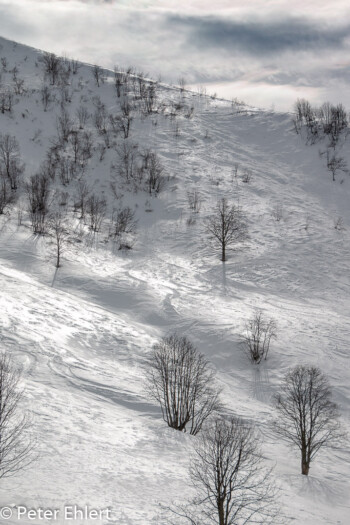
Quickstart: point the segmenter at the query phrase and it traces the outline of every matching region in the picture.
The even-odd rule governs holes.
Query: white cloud
[[[293,18],[290,14],[290,0],[251,0],[247,7],[237,0],[217,0],[214,8],[212,2],[193,0],[182,2],[171,0],[121,0],[117,1],[91,0],[0,0],[0,35],[30,45],[60,54],[64,53],[82,60],[112,68],[115,64],[132,65],[157,77],[160,73],[163,79],[173,82],[183,75],[191,84],[204,84],[223,95],[237,96],[250,102],[268,107],[274,102],[277,109],[288,109],[296,96],[308,96],[316,102],[326,96],[337,102],[341,91],[345,103],[350,107],[350,96],[347,87],[350,80],[350,66],[347,62],[350,38],[343,22],[350,19],[348,1],[293,1]]]

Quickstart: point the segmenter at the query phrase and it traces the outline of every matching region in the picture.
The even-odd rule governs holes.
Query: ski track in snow
[[[349,344],[350,178],[332,183],[318,152],[321,145],[305,146],[302,137],[293,134],[290,115],[261,112],[250,107],[240,114],[227,102],[206,100],[186,93],[187,102],[196,106],[193,119],[179,118],[180,134],[175,137],[173,121],[157,114],[134,125],[131,140],[156,149],[172,178],[159,198],[125,192],[123,202],[138,206],[138,239],[131,253],[115,252],[102,234],[70,244],[60,269],[55,273],[52,246],[48,240],[34,237],[27,226],[17,227],[16,218],[1,217],[0,250],[1,322],[0,336],[2,348],[11,352],[24,371],[26,407],[32,411],[39,458],[30,470],[1,484],[0,505],[24,504],[30,507],[61,508],[66,503],[113,509],[113,518],[100,524],[136,525],[165,524],[158,504],[168,505],[189,495],[187,467],[194,438],[168,429],[162,420],[159,408],[147,398],[143,382],[145,359],[155,340],[174,330],[189,336],[215,365],[227,410],[253,421],[262,436],[266,461],[275,467],[275,478],[281,489],[281,504],[288,521],[305,525],[349,523],[349,447],[319,454],[307,480],[300,476],[298,454],[276,439],[271,425],[275,415],[271,400],[288,368],[299,363],[314,363],[327,373],[341,411],[344,428],[349,430],[350,393]],[[7,130],[18,137],[28,174],[36,170],[54,133],[53,110],[46,112],[27,95],[14,110],[16,117],[6,119]],[[207,238],[204,221],[219,198],[224,196],[241,205],[247,216],[250,238],[240,249],[230,250],[228,262],[222,264]],[[257,368],[250,365],[239,344],[244,324],[257,306],[278,322],[278,336],[267,361]],[[1,40],[2,54],[6,53],[10,63],[17,61],[28,83],[34,86],[36,51]],[[108,194],[111,152],[107,152],[106,159],[87,174],[93,185]],[[202,208],[192,225],[188,225],[187,191],[196,188],[202,196]],[[86,65],[79,70],[85,82],[85,95],[97,89]],[[114,103],[112,86],[106,82],[99,91],[110,109]],[[275,204],[283,206],[283,219],[277,223],[270,214]],[[345,231],[339,232],[333,228],[333,219],[343,216]],[[252,181],[245,185],[241,179],[244,168],[252,171]],[[163,90],[163,96],[179,98],[178,92]],[[239,177],[232,176],[234,163],[239,163]],[[154,211],[143,212],[147,199]],[[34,141],[36,129],[46,130]],[[306,216],[311,224],[305,230]]]

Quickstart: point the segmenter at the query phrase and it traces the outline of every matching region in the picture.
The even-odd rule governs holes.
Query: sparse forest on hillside
[[[140,525],[173,523],[235,525],[247,523],[345,523],[348,488],[349,373],[348,369],[350,228],[349,115],[343,105],[324,104],[316,108],[303,98],[297,101],[292,115],[270,112],[187,89],[183,76],[176,87],[154,80],[138,69],[116,66],[113,71],[0,39],[0,278],[2,293],[0,388],[0,478],[14,473],[13,483],[0,492],[0,507],[17,500],[30,507],[57,508],[69,502],[114,510],[112,523]]]

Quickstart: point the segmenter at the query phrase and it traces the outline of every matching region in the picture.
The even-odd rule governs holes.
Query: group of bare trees
[[[220,525],[240,525],[244,523],[269,523],[275,516],[275,491],[271,478],[271,471],[264,466],[260,440],[251,422],[226,414],[212,365],[188,338],[175,333],[164,338],[154,346],[147,363],[147,389],[151,398],[159,404],[164,421],[172,428],[197,437],[189,475],[196,494],[188,505],[180,505],[171,512],[193,525],[212,523]],[[57,176],[63,187],[76,180],[75,210],[93,233],[100,231],[108,210],[105,196],[93,194],[82,176],[93,151],[99,151],[101,162],[105,150],[113,146],[109,136],[122,137],[122,142],[115,144],[116,162],[113,167],[114,183],[132,184],[135,189],[143,188],[151,195],[157,195],[166,183],[165,169],[158,154],[149,148],[141,152],[130,139],[136,107],[134,101],[140,101],[143,114],[150,114],[157,110],[157,84],[130,70],[115,71],[115,87],[120,106],[118,114],[109,114],[100,99],[94,99],[94,114],[81,104],[76,113],[77,125],[64,105],[70,99],[64,91],[56,124],[57,137],[38,173],[30,177],[24,186],[33,232],[37,234],[49,233],[56,246],[56,267],[60,268],[62,255],[69,240],[69,230],[65,213],[50,209],[54,195],[52,184]],[[281,391],[273,399],[278,418],[274,422],[275,433],[300,451],[302,475],[308,475],[311,464],[319,451],[337,442],[341,436],[338,407],[332,400],[332,392],[327,378],[317,367],[298,366],[289,370],[284,379]],[[32,445],[29,439],[29,420],[20,413],[21,391],[19,387],[19,375],[8,356],[1,354],[0,359],[0,478],[15,473],[31,461]],[[242,209],[222,198],[206,223],[206,231],[220,249],[222,262],[227,261],[227,249],[246,240],[248,236],[247,223]],[[316,111],[305,101],[298,101],[296,128],[305,125],[313,137],[321,132],[330,136],[334,145],[347,125],[347,117],[342,106],[324,105]],[[0,136],[0,215],[13,200],[23,169],[18,142],[14,136]],[[271,343],[276,337],[276,323],[258,311],[247,323],[243,337],[244,348],[253,363],[258,364],[267,358]],[[131,247],[137,226],[135,210],[120,205],[113,213],[109,232],[121,247]],[[76,73],[78,64],[69,63],[53,54],[45,53],[42,58],[45,74],[51,86],[67,85],[67,75]],[[199,213],[202,201],[197,190],[187,193],[192,213]],[[41,99],[45,112],[53,100],[51,88],[45,84],[41,90]],[[333,176],[345,167],[335,155],[326,159]],[[96,65],[91,72],[98,88],[104,81],[104,71]],[[102,143],[99,149],[94,145],[92,133],[85,129],[90,119]],[[242,182],[249,183],[252,173],[245,171]],[[5,112],[5,100],[0,98],[0,111]],[[128,98],[129,89],[133,89],[133,101]],[[185,91],[185,83],[181,81],[181,92]]]
[[[131,249],[134,241],[138,222],[135,216],[135,211],[128,206],[124,207],[121,207],[114,211],[112,215],[111,228],[111,235],[118,245],[118,249]]]
[[[275,516],[275,489],[270,470],[265,467],[262,458],[260,439],[251,423],[240,418],[225,415],[224,409],[211,365],[187,337],[174,333],[155,344],[148,358],[146,369],[146,382],[148,394],[160,405],[163,418],[169,427],[197,436],[190,468],[190,477],[196,494],[189,503],[176,505],[171,510],[171,514],[183,519],[189,524],[215,523],[219,525],[231,525],[247,523],[271,523]],[[280,392],[274,396],[274,405],[279,417],[275,417],[274,426],[277,436],[299,449],[301,456],[301,473],[308,476],[311,463],[320,449],[336,445],[343,434],[340,429],[338,407],[332,400],[332,392],[327,378],[318,368],[311,366],[297,366],[287,372]],[[256,325],[249,327],[250,335],[246,343],[259,360],[268,352],[269,340],[273,337],[275,328],[272,322],[264,323],[261,314],[255,317]]]
[[[21,95],[24,91],[24,80],[18,77],[18,71],[16,67],[9,69],[9,65],[6,57],[1,57],[2,65],[2,72],[0,72],[0,110],[1,114],[12,113],[13,106],[15,102],[15,95]],[[9,72],[12,76],[12,78],[3,79],[3,73],[7,74],[5,73]]]
[[[24,170],[24,165],[21,161],[19,145],[15,137],[8,134],[4,135],[0,134],[0,214],[3,214],[9,206],[15,202],[16,198],[16,191],[19,186],[21,177]]]
[[[60,57],[52,53],[48,52],[44,52],[40,58],[43,65],[44,75],[48,78],[51,85],[54,86],[59,84],[64,85],[68,85],[70,74],[76,75],[80,66],[79,62],[73,59],[68,59],[64,57]]]
[[[23,390],[20,385],[21,373],[8,353],[0,352],[0,479],[14,475],[19,471],[28,466],[34,459],[34,443],[31,437],[31,419],[22,408],[21,403],[23,399]]]
[[[326,165],[328,170],[332,175],[333,183],[336,179],[336,175],[340,172],[348,172],[347,164],[344,159],[336,150],[341,134],[348,129],[349,121],[346,110],[342,104],[334,105],[328,102],[319,107],[312,107],[310,103],[304,99],[298,99],[295,105],[295,115],[294,126],[297,133],[300,133],[305,127],[307,134],[307,141],[313,143],[325,136],[329,138],[329,143],[326,151],[320,154],[326,153],[327,161]]]
[[[26,184],[26,190],[28,202],[28,208],[32,224],[33,233],[38,234],[42,234],[46,232],[46,220],[49,213],[50,183],[50,179],[44,171],[42,171],[35,175],[31,176],[29,180]]]
[[[4,178],[8,180],[11,190],[17,190],[19,184],[19,180],[24,170],[24,166],[21,161],[19,144],[16,137],[6,134],[4,135],[0,135],[0,175]]]
[[[188,503],[182,503],[171,508],[171,515],[181,518],[191,524],[213,523],[219,525],[231,525],[247,523],[272,523],[278,512],[276,505],[276,489],[269,469],[264,465],[260,439],[251,423],[235,416],[225,416],[219,397],[220,393],[215,384],[213,371],[209,363],[187,338],[172,334],[154,346],[147,368],[147,385],[149,393],[161,406],[163,417],[170,427],[197,436],[189,471],[195,495]],[[274,425],[277,434],[301,452],[301,473],[308,476],[311,463],[319,451],[336,443],[344,436],[340,428],[338,407],[332,400],[331,388],[326,377],[318,368],[311,366],[296,366],[285,375],[282,391],[274,396],[275,406],[278,412]],[[35,459],[33,442],[31,438],[31,421],[21,407],[23,392],[19,385],[20,373],[8,355],[3,352],[0,356],[0,478],[13,475],[27,466]],[[60,236],[63,227],[60,217],[56,217],[53,227],[55,232]]]
[[[116,183],[120,180],[130,187],[130,185],[136,190],[145,188],[150,195],[158,195],[165,185],[167,180],[164,167],[157,153],[149,149],[142,151],[139,150],[137,144],[129,141],[124,141],[121,146],[116,147],[117,157],[117,161],[112,167],[112,187],[116,188]]]
[[[153,80],[146,79],[144,73],[131,67],[127,68],[115,67],[114,72],[114,81],[117,97],[124,99],[130,96],[138,106],[143,115],[149,115],[158,111],[158,83]]]
[[[273,485],[270,480],[270,471],[263,466],[258,438],[251,425],[237,417],[226,417],[222,414],[223,406],[219,398],[220,392],[215,383],[213,370],[206,359],[186,337],[172,334],[155,345],[149,359],[147,369],[147,388],[150,395],[161,407],[163,418],[171,428],[181,431],[188,431],[193,435],[200,434],[197,440],[190,468],[190,475],[195,491],[195,497],[187,504],[180,504],[170,510],[172,514],[192,524],[215,523],[219,525],[246,523],[254,517],[254,523],[268,523],[273,514],[274,492]]]
[[[69,194],[57,191],[55,182],[59,181],[65,187],[75,181],[80,197],[74,201],[74,210],[81,212],[81,219],[94,234],[100,230],[108,211],[106,198],[102,195],[94,194],[90,188],[88,192],[78,190],[85,187],[84,178],[88,162],[97,151],[101,163],[108,149],[115,147],[117,166],[114,162],[112,186],[131,182],[134,189],[147,191],[151,195],[157,195],[163,188],[167,180],[164,167],[158,154],[151,150],[139,151],[129,140],[136,111],[140,112],[142,118],[158,110],[158,84],[132,68],[116,68],[114,75],[118,109],[112,112],[108,111],[99,96],[90,97],[93,109],[87,108],[88,98],[83,96],[74,116],[70,110],[69,105],[75,92],[83,86],[82,76],[74,85],[72,75],[76,75],[80,66],[78,62],[50,53],[43,53],[39,58],[44,75],[39,94],[45,112],[59,108],[56,114],[56,128],[57,136],[53,138],[45,159],[37,171],[23,185],[26,203],[33,233],[38,234],[53,233],[52,237],[57,240],[57,268],[60,263],[58,230],[57,217],[65,215],[66,210],[59,210]],[[13,204],[24,167],[21,161],[19,147],[16,137],[5,135],[0,137],[0,215]],[[114,206],[109,233],[120,247],[132,248],[134,242],[137,222],[134,211],[119,204]],[[24,81],[20,78],[18,68],[12,70],[15,88],[11,91],[19,95],[25,92]],[[97,65],[90,70],[98,88],[103,84],[107,73]],[[3,70],[7,75],[10,71],[8,61],[4,59]],[[4,95],[0,111],[6,111],[6,99]],[[33,142],[39,140],[41,129],[34,134]],[[119,189],[115,189],[115,195],[119,200]]]
[[[310,102],[304,99],[298,99],[295,105],[295,128],[299,133],[303,125],[305,126],[308,132],[310,138],[316,139],[322,134],[329,136],[333,145],[337,142],[342,131],[348,127],[348,118],[346,110],[342,104],[334,105],[328,102],[319,107],[313,107]]]

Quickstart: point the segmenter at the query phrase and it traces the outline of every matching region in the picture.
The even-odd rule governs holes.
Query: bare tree
[[[330,144],[334,147],[338,141],[341,133],[348,125],[348,118],[347,113],[343,105],[341,104],[334,106],[328,102],[324,103],[321,107],[312,107],[309,102],[304,99],[296,101],[295,108],[296,117],[294,123],[295,129],[297,133],[301,132],[303,125],[305,125],[307,130],[307,136],[308,142],[314,143],[321,133],[329,136],[331,140]]]
[[[133,68],[129,67],[130,68],[125,69],[121,67],[115,66],[114,71],[115,85],[117,93],[118,98],[122,96],[123,95],[127,95],[128,90],[131,77],[133,73]]]
[[[85,106],[79,106],[76,112],[76,115],[78,119],[80,129],[84,129],[84,128],[88,121],[90,117],[90,114]]]
[[[308,475],[311,463],[320,449],[332,446],[342,436],[338,419],[338,407],[332,400],[331,389],[327,378],[319,368],[311,366],[296,366],[286,374],[283,385],[283,392],[275,396],[276,407],[278,411],[278,418],[275,423],[275,429],[281,437],[299,449],[301,453],[301,471],[302,475]]]
[[[88,131],[84,131],[81,136],[81,147],[80,160],[81,162],[83,167],[85,166],[87,162],[92,156],[93,140],[91,132]]]
[[[0,110],[3,115],[6,111],[11,113],[13,105],[14,99],[14,94],[12,89],[10,88],[3,88],[1,89],[0,90]]]
[[[67,103],[71,103],[73,94],[71,90],[69,88],[67,84],[62,81],[60,84],[60,104],[62,109],[64,109],[65,108]],[[61,75],[62,77],[62,72]],[[67,82],[68,84],[68,79]]]
[[[151,82],[147,87],[145,86],[141,96],[143,103],[143,107],[146,114],[151,114],[156,108],[158,94],[157,96],[157,83],[155,82]]]
[[[30,180],[26,184],[26,190],[29,206],[29,211],[32,223],[33,232],[40,234],[45,233],[46,218],[48,213],[50,189],[50,183],[48,175],[44,172],[30,177]]]
[[[238,174],[240,167],[239,163],[237,162],[235,163],[234,164],[232,170],[232,176],[231,174],[232,183],[235,179],[237,181]]]
[[[146,184],[150,195],[159,193],[165,185],[164,168],[157,154],[153,152],[149,152],[147,162],[143,167],[146,172]]]
[[[21,377],[20,371],[16,368],[11,359],[8,355],[3,352],[0,355],[0,478],[8,477],[14,475],[19,471],[28,466],[33,461],[33,445],[30,435],[30,430],[31,426],[30,419],[27,415],[21,413],[20,405],[23,396],[23,392],[19,385]]]
[[[266,359],[270,346],[271,340],[276,338],[276,322],[272,319],[266,320],[263,316],[262,311],[258,310],[246,324],[245,331],[242,342],[247,353],[252,362],[258,364],[264,359]]]
[[[103,71],[99,66],[95,65],[94,65],[92,69],[92,74],[95,80],[98,87],[101,85],[99,84],[104,82]]]
[[[271,211],[271,216],[278,222],[279,222],[283,219],[284,213],[283,205],[278,203],[274,205]]]
[[[45,112],[47,111],[49,105],[53,98],[51,91],[48,85],[44,84],[41,89],[40,91],[42,104]]]
[[[70,134],[73,128],[73,124],[72,120],[71,120],[68,112],[64,109],[62,109],[61,113],[57,118],[57,129],[59,140],[62,142],[60,143],[67,142]]]
[[[94,101],[95,108],[96,108],[95,112],[93,116],[93,121],[97,131],[101,135],[107,132],[108,116],[106,110],[105,104],[99,99],[101,98],[96,97]]]
[[[87,213],[89,214],[90,222],[90,228],[93,232],[97,232],[100,230],[103,220],[105,216],[107,204],[105,199],[103,197],[99,197],[95,195],[91,195],[87,201]]]
[[[14,202],[14,193],[11,189],[8,181],[5,177],[1,176],[0,177],[0,215],[4,214],[5,210]]]
[[[77,189],[75,197],[74,206],[74,211],[76,211],[80,209],[81,213],[81,214],[80,218],[84,220],[87,206],[90,193],[90,189],[87,184],[85,180],[80,180],[77,184]]]
[[[226,419],[219,417],[200,435],[199,440],[195,445],[195,449],[190,468],[190,476],[196,492],[190,506],[184,507],[177,514],[185,518],[193,525],[211,524],[224,525],[241,525],[255,523],[267,524],[273,522],[276,512],[275,500],[276,490],[270,478],[271,471],[263,465],[259,439],[250,424],[243,422],[240,418],[233,417]]]
[[[345,229],[343,217],[339,216],[337,217],[335,217],[333,221],[334,229],[338,231],[344,231]]]
[[[185,91],[186,87],[186,81],[184,77],[180,77],[178,80],[178,84],[180,89],[180,92],[183,93]]]
[[[200,431],[204,422],[212,415],[219,411],[221,407],[219,400],[219,391],[214,384],[214,373],[206,359],[186,337],[182,337],[176,334],[172,334],[153,346],[153,350],[148,360],[147,373],[147,386],[150,396],[160,404],[164,421],[171,427],[184,432],[189,428],[189,433],[195,435]]]
[[[120,98],[123,84],[123,75],[122,71],[118,71],[118,69],[115,65],[114,72],[115,85],[117,93],[117,97]]]
[[[18,142],[16,137],[12,136],[8,134],[2,135],[0,133],[0,169],[3,174],[9,179],[12,191],[18,189],[18,183],[20,175],[23,173],[24,167],[20,161],[20,151]]]
[[[123,100],[125,101],[121,104],[121,114],[117,116],[117,119],[119,123],[119,127],[122,132],[123,132],[124,136],[125,139],[129,137],[131,125],[133,118],[132,106],[130,104],[127,100]]]
[[[189,206],[191,211],[196,214],[200,212],[202,199],[200,194],[197,189],[193,189],[195,190],[188,191],[187,194]]]
[[[132,249],[135,239],[138,221],[135,217],[135,212],[131,208],[127,206],[118,210],[119,211],[114,212],[112,217],[111,234],[116,242],[119,250],[124,249]]]
[[[113,220],[113,234],[115,237],[119,237],[124,234],[131,234],[135,233],[137,226],[137,221],[135,218],[135,213],[130,207],[126,207],[121,209],[114,215]]]
[[[19,145],[16,137],[12,136],[8,134],[4,135],[0,134],[0,161],[8,178],[10,178],[11,161],[18,160],[20,155],[19,150]]]
[[[16,71],[13,75],[13,79],[14,85],[13,89],[15,95],[22,95],[25,91],[25,83],[24,79],[18,77]]]
[[[58,174],[61,182],[64,186],[68,185],[75,176],[77,172],[77,168],[76,163],[72,159],[65,157],[61,156],[59,160],[58,167]]]
[[[247,229],[241,209],[235,205],[230,206],[225,198],[222,198],[217,205],[215,213],[209,219],[207,223],[207,231],[212,238],[219,243],[221,250],[221,260],[226,262],[226,249],[230,246],[246,239],[247,237]]]
[[[71,144],[74,156],[74,164],[77,164],[78,161],[80,156],[81,144],[80,135],[78,130],[72,130],[69,139],[70,144]]]
[[[52,85],[55,85],[58,79],[59,75],[62,65],[62,59],[57,56],[53,53],[49,53],[45,52],[42,57],[42,62],[43,60],[45,75],[46,73],[49,77]]]
[[[70,67],[73,74],[74,75],[76,75],[81,66],[81,65],[78,60],[72,59],[70,61]]]
[[[65,248],[67,244],[68,239],[67,218],[59,212],[57,212],[50,217],[49,224],[49,232],[55,243],[56,249],[56,268],[59,268],[61,265],[61,258]]]
[[[250,183],[252,179],[252,171],[246,168],[247,169],[244,169],[242,176],[242,182],[245,183]]]
[[[125,140],[122,145],[116,148],[117,155],[118,159],[118,164],[116,167],[116,171],[119,176],[127,183],[131,182],[134,178],[136,174],[137,170],[137,159],[139,154],[137,144],[131,143]]]
[[[327,166],[328,170],[332,173],[332,180],[335,181],[335,177],[338,171],[341,171],[346,172],[347,170],[347,166],[346,162],[343,157],[338,157],[334,152],[334,154],[330,156],[329,154],[329,150],[327,150]]]

